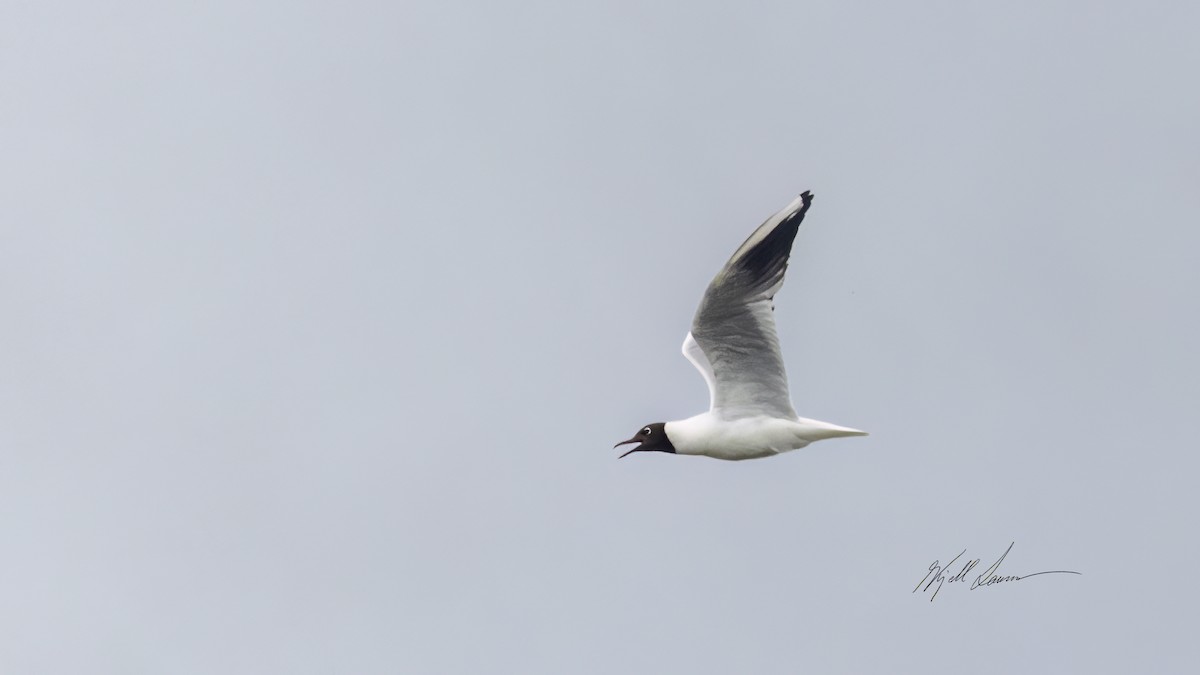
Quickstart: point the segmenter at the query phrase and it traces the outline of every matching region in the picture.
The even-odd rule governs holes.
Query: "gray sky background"
[[[7,673],[839,673],[1190,672],[1197,660],[1196,512],[1200,240],[1200,7],[1197,3],[459,3],[4,3],[0,28],[0,596],[0,670]],[[806,188],[815,193],[776,312],[799,414],[871,431],[870,438],[827,441],[778,458],[739,463],[655,454],[618,461],[610,446],[647,422],[689,417],[707,406],[706,388],[678,350],[704,286],[751,229]],[[973,591],[947,584],[934,603],[911,591],[935,558],[996,558],[1014,541],[1002,571],[1080,570]]]

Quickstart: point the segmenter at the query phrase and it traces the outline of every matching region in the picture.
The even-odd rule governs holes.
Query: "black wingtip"
[[[802,201],[801,206],[788,216],[786,220],[789,221],[797,218],[802,219],[811,205],[813,198],[811,191],[806,190],[799,195]]]

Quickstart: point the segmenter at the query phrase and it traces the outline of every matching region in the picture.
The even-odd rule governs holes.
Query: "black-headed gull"
[[[708,456],[728,460],[761,458],[804,447],[817,439],[867,435],[863,431],[797,416],[791,404],[786,374],[775,325],[773,298],[782,285],[793,241],[813,198],[808,190],[766,221],[742,244],[708,286],[683,344],[683,353],[703,375],[710,392],[710,410],[685,420],[647,424],[633,438],[614,445],[640,444],[620,456],[649,451]]]

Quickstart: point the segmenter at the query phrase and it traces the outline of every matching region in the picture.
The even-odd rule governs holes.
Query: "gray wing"
[[[712,409],[730,417],[761,415],[795,418],[773,314],[773,297],[782,285],[792,245],[799,226],[813,198],[807,190],[790,204],[763,223],[740,247],[708,286],[693,321],[691,332],[684,344],[684,352],[709,383]],[[695,348],[687,343],[694,340]]]

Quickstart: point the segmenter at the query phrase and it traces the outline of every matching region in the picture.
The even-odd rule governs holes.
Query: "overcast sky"
[[[0,671],[7,673],[842,673],[1191,672],[1196,662],[1198,447],[1200,293],[1200,7],[1197,3],[695,2],[62,3],[3,2],[0,52]],[[618,460],[611,446],[648,422],[686,418],[707,406],[705,383],[678,351],[704,286],[756,225],[807,188],[817,196],[798,237],[776,314],[798,413],[871,432],[870,437],[828,440],[780,457],[737,463],[653,453]],[[936,559],[995,561],[1012,542],[1002,573],[1075,570],[978,589],[947,583],[935,600],[913,589]]]

